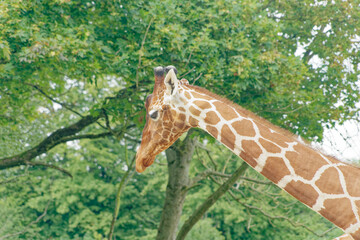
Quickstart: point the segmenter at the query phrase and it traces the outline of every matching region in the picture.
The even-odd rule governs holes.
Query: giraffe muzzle
[[[141,173],[145,171],[147,167],[149,167],[154,161],[155,157],[147,156],[145,156],[145,157],[137,154],[136,159],[136,171],[139,173]]]

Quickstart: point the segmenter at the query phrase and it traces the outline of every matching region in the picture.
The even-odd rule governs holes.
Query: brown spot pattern
[[[284,189],[286,191],[293,196],[305,204],[311,207],[316,203],[316,201],[319,196],[312,186],[299,181],[295,182],[296,181],[292,181],[288,183]]]
[[[209,125],[207,125],[206,129],[213,137],[217,138],[218,136],[218,132],[217,128],[213,127]]]
[[[170,132],[168,131],[163,131],[162,137],[164,138],[168,138],[170,134]]]
[[[198,106],[199,108],[204,109],[208,109],[212,107],[210,103],[206,102],[207,101],[196,100],[195,102],[194,100],[194,104]]]
[[[216,108],[216,109],[225,120],[230,120],[238,117],[236,113],[233,108],[232,108],[225,104],[221,102],[214,102],[213,104]]]
[[[198,125],[198,120],[197,120],[194,118],[190,116],[189,119],[189,124],[193,127],[197,127]]]
[[[184,93],[184,94],[187,99],[191,99],[191,95],[187,92]]]
[[[316,186],[319,187],[320,191],[324,193],[331,194],[343,194],[344,192],[340,183],[339,175],[337,170],[334,168],[329,168],[323,172],[319,180],[316,181]]]
[[[186,115],[181,113],[180,113],[178,117],[179,120],[181,121],[185,121],[186,119]]]
[[[206,123],[210,124],[215,125],[220,121],[220,119],[214,111],[211,111],[207,113],[205,119],[204,119]]]
[[[338,199],[328,199],[324,201],[324,208],[319,211],[319,213],[332,222],[341,228],[344,229],[348,228],[350,225],[356,223],[356,219],[354,214],[352,211],[351,203],[349,199],[345,198],[342,198]]]
[[[354,167],[348,166],[339,166],[340,171],[343,173],[346,183],[347,190],[350,195],[351,196],[356,197],[360,197],[360,178],[359,180],[360,173],[360,169]]]
[[[350,235],[355,239],[360,239],[360,229],[357,230],[357,231],[351,234]]]
[[[293,142],[294,140],[286,136],[281,135],[275,132],[271,132],[269,127],[263,125],[257,122],[256,124],[258,127],[260,131],[261,136],[266,139],[277,144],[278,145],[282,147],[288,147],[288,144],[285,142]]]
[[[182,122],[175,122],[174,126],[180,129],[183,129],[185,125],[185,123],[181,121]]]
[[[251,166],[254,167],[258,164],[257,163],[255,159],[247,154],[248,153],[242,152],[241,152],[239,156]]]
[[[275,183],[277,183],[285,176],[290,174],[290,172],[286,165],[285,164],[282,158],[278,157],[270,157],[266,159],[266,164],[263,169],[261,173],[266,177]]]
[[[177,115],[177,112],[175,110],[171,109],[170,111],[172,116],[173,117]]]
[[[185,112],[186,111],[185,108],[181,107],[177,108],[180,110],[178,111]]]
[[[262,146],[270,153],[280,153],[281,151],[281,149],[279,147],[272,143],[268,141],[261,138],[260,137],[259,141]]]
[[[249,140],[243,140],[242,143],[242,147],[247,154],[254,158],[258,158],[262,152],[261,148],[258,146],[256,142]]]
[[[318,169],[323,166],[328,164],[319,154],[309,147],[304,146],[304,145],[299,144],[294,146],[294,150],[297,152],[287,152],[285,155],[294,169],[296,174],[308,180],[311,180],[314,176]]]
[[[235,146],[235,136],[228,126],[228,125],[225,124],[222,128],[221,131],[221,142],[231,149],[233,150]]]
[[[244,136],[254,137],[256,134],[254,129],[253,126],[252,122],[249,120],[240,120],[242,121],[237,121],[233,123],[232,124],[232,125],[236,131],[239,135]]]
[[[192,106],[191,105],[189,109],[192,114],[196,116],[199,116],[201,112]]]

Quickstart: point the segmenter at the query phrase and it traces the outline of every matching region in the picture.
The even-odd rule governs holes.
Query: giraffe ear
[[[168,67],[166,68],[170,68],[168,71],[164,81],[164,83],[166,87],[166,94],[169,95],[174,95],[177,91],[179,82],[176,75],[176,68],[171,66],[171,67],[172,68]]]

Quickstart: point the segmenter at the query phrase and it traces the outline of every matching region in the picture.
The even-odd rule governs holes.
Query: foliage
[[[144,119],[143,102],[153,85],[152,67],[173,64],[189,81],[222,95],[270,120],[310,140],[321,140],[324,123],[329,127],[335,122],[359,117],[354,104],[359,101],[358,81],[359,47],[356,37],[359,32],[360,21],[356,6],[350,1],[333,2],[303,1],[232,1],[228,0],[206,1],[123,1],[53,0],[23,1],[5,0],[0,2],[0,160],[27,151],[60,129],[65,129],[86,116],[99,116],[97,120],[70,137],[74,139],[82,135],[110,132],[106,137],[65,142],[36,156],[34,161],[64,168],[73,175],[73,180],[56,170],[43,166],[25,165],[0,171],[0,237],[16,233],[11,239],[76,239],[104,239],[108,232],[114,206],[116,186],[127,169],[138,144]],[[272,216],[286,216],[294,222],[300,222],[320,234],[330,228],[330,224],[273,186],[241,181],[234,195],[241,197],[242,205],[228,195],[219,200],[189,235],[189,239],[210,238],[204,232],[220,239],[259,239],[265,237],[273,239],[286,239],[298,236],[302,239],[313,239],[314,235],[302,227],[295,227],[283,219],[271,219],[259,211],[245,206],[250,205],[261,209]],[[122,196],[119,217],[115,227],[115,237],[123,239],[154,239],[159,222],[166,184],[166,168],[163,154],[145,174],[135,174],[128,182]],[[213,144],[207,144],[216,165],[207,160],[208,155],[199,148],[192,164],[192,177],[209,168],[229,174],[239,165],[238,160]],[[189,192],[185,205],[183,220],[219,185],[207,178]],[[249,169],[247,177],[263,180],[260,175]],[[340,235],[337,229],[324,237]]]
[[[1,236],[10,233],[18,232],[26,228],[28,231],[11,239],[46,239],[50,238],[71,239],[76,238],[99,239],[105,238],[108,232],[111,220],[115,197],[115,187],[124,173],[124,165],[118,159],[124,159],[123,147],[110,139],[103,139],[94,141],[80,141],[81,148],[76,150],[71,146],[64,146],[60,149],[54,149],[62,156],[60,162],[64,165],[72,165],[73,180],[54,170],[34,169],[33,168],[18,170],[16,174],[25,174],[13,182],[5,184],[0,188],[1,194],[1,209],[0,222],[4,223],[1,230]],[[270,219],[259,211],[255,209],[250,209],[232,199],[230,195],[226,195],[217,202],[189,234],[188,239],[209,239],[209,234],[220,239],[260,239],[265,236],[272,239],[285,239],[297,236],[302,239],[314,239],[315,236],[302,227],[294,227],[287,221],[283,219]],[[165,193],[166,178],[164,174],[166,170],[165,166],[155,164],[147,174],[136,174],[128,183],[126,189],[123,193],[119,216],[115,229],[115,237],[122,239],[153,239],[158,225]],[[307,226],[316,233],[320,234],[331,228],[332,224],[328,222],[312,211],[273,185],[263,185],[241,180],[238,184],[237,190],[233,192],[245,203],[251,206],[259,208],[271,216],[283,216],[294,222]],[[186,198],[182,219],[186,219],[199,204],[213,191],[219,186],[208,178],[201,181],[201,185],[191,190]],[[224,173],[230,173],[240,164],[235,156],[223,147],[208,145],[211,151],[213,159],[217,164],[217,170],[225,169]],[[193,177],[204,170],[206,165],[212,167],[211,162],[204,150],[198,149],[198,155],[194,156],[191,172]],[[49,202],[46,216],[35,226],[29,228],[25,227],[43,213],[44,209]],[[249,169],[245,176],[263,181],[266,180],[253,170]],[[107,146],[114,150],[110,154],[97,149],[102,146]],[[337,230],[325,235],[324,239],[339,235],[341,231]],[[55,162],[57,157],[51,154],[47,159]],[[85,152],[93,150],[90,156]],[[207,229],[207,235],[203,232]]]

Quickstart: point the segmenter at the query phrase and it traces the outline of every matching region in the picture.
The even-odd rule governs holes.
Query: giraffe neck
[[[360,198],[360,170],[354,167],[341,162],[331,157],[326,156],[316,151],[293,137],[291,133],[272,124],[252,113],[238,106],[203,89],[192,86],[184,86],[180,92],[184,101],[179,101],[187,104],[175,107],[186,114],[187,121],[194,127],[199,127],[206,131],[254,168],[277,185],[348,233],[356,239],[360,239],[360,220],[359,216]]]

